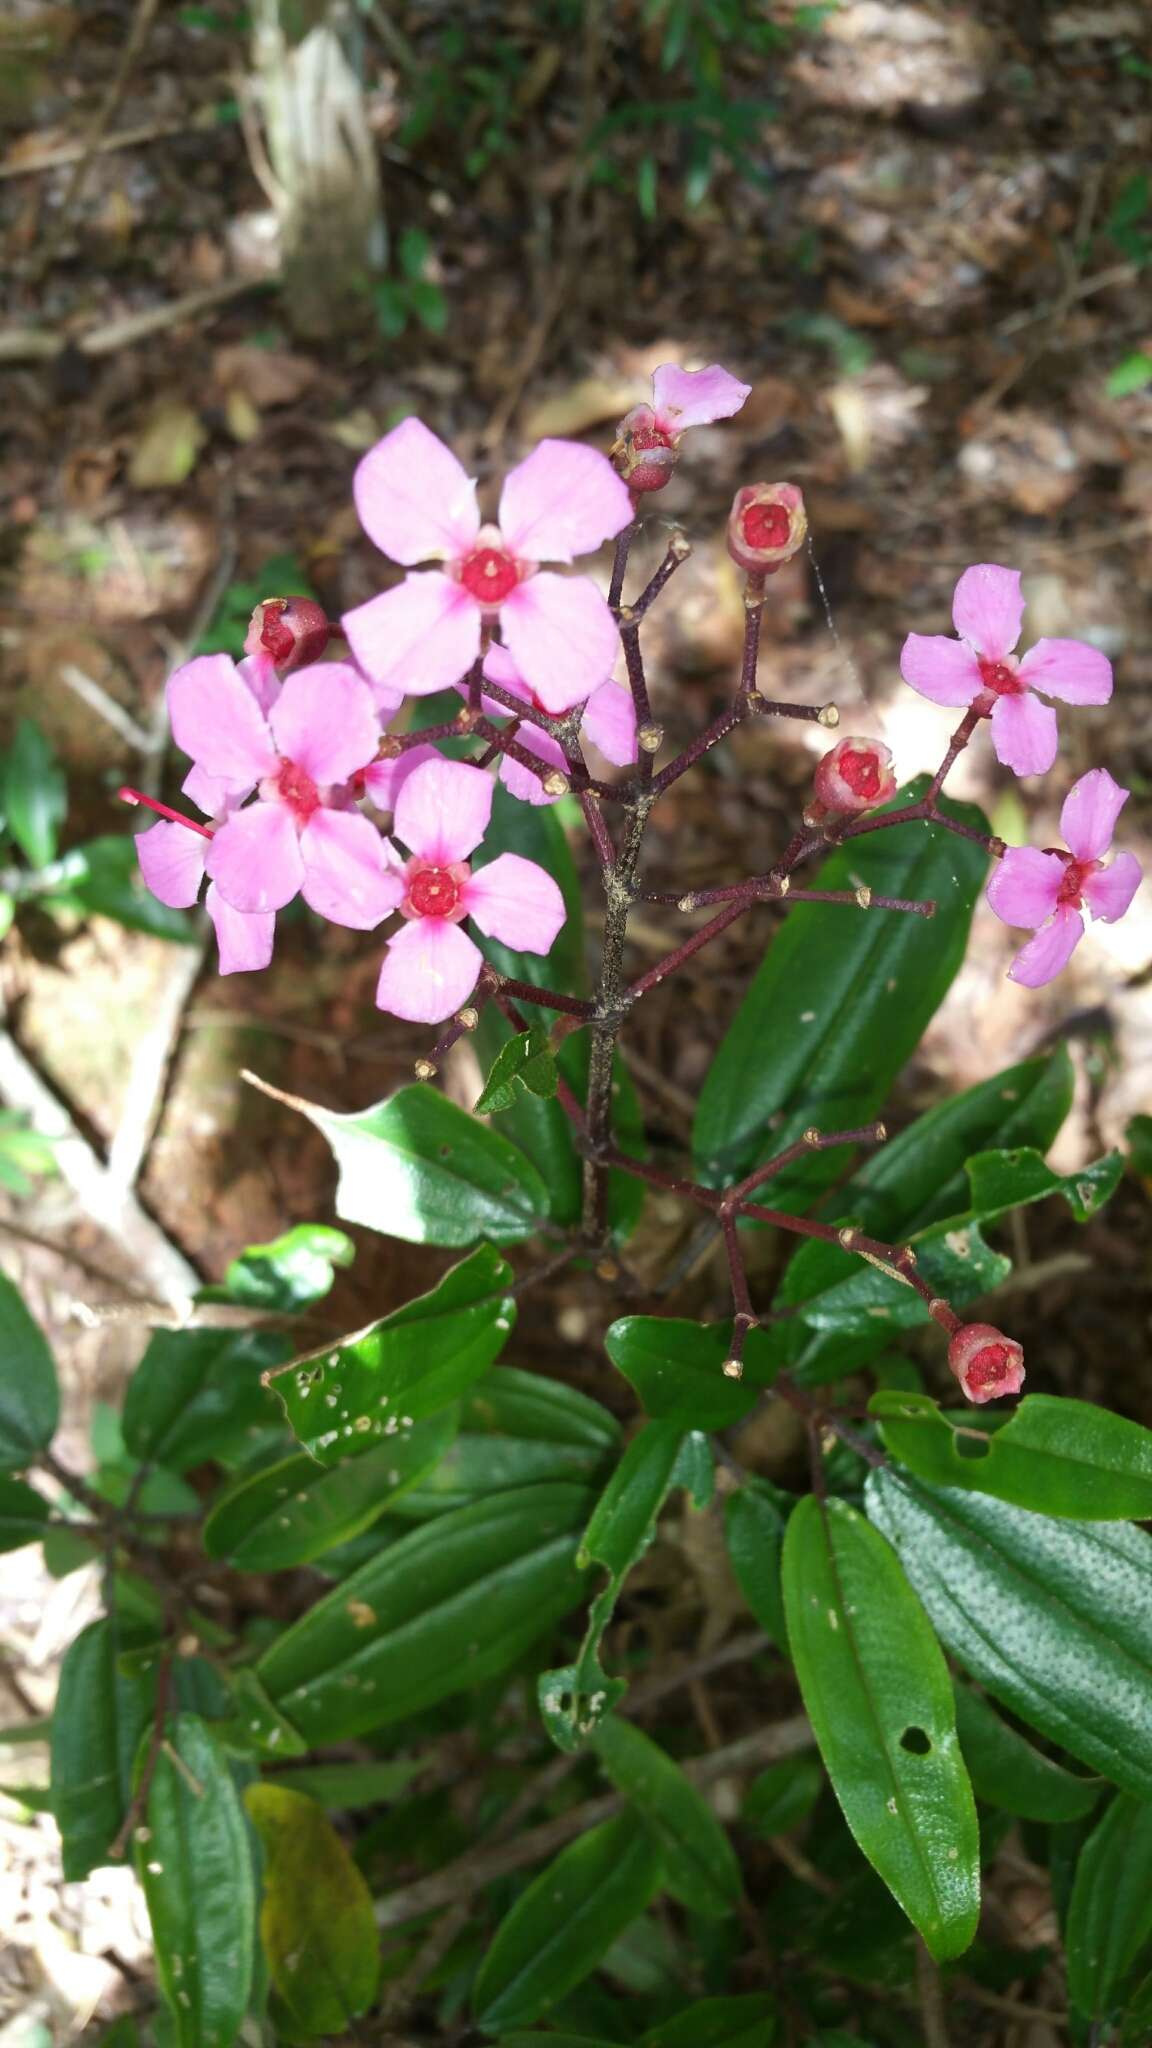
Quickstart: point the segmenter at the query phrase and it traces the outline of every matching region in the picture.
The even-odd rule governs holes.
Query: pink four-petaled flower
[[[420,696],[457,684],[480,652],[483,625],[499,620],[503,639],[520,672],[549,713],[559,714],[584,701],[610,671],[618,645],[616,621],[592,580],[539,571],[541,561],[568,563],[618,533],[633,517],[629,493],[603,454],[574,442],[546,439],[505,478],[496,525],[481,525],[474,484],[450,449],[419,420],[411,417],[395,428],[362,459],[355,474],[354,493],[361,523],[379,549],[407,567],[438,559],[445,567],[415,574],[344,616],[343,627],[357,662],[375,684]]]
[[[1142,877],[1141,865],[1130,852],[1122,852],[1106,866],[1102,857],[1110,847],[1117,818],[1129,794],[1105,769],[1097,769],[1080,778],[1070,791],[1061,811],[1061,829],[1070,852],[1032,848],[1009,849],[998,863],[987,887],[988,902],[1003,923],[1033,929],[1037,935],[1022,948],[1009,970],[1010,977],[1026,987],[1040,987],[1061,972],[1084,933],[1083,907],[1106,924],[1116,922],[1128,909]]]
[[[1019,640],[1024,608],[1019,572],[991,563],[968,568],[958,580],[953,601],[953,620],[959,639],[910,633],[901,652],[901,673],[910,686],[939,705],[959,707],[977,703],[990,715],[994,751],[1001,763],[1021,776],[1048,772],[1057,753],[1057,726],[1055,712],[1033,693],[1038,690],[1069,704],[1104,705],[1112,694],[1112,670],[1108,659],[1096,648],[1075,640],[1042,638],[1019,660],[1013,652]]]
[[[441,1023],[469,999],[484,961],[479,948],[459,927],[467,916],[486,934],[518,950],[542,955],[548,953],[566,917],[563,898],[556,882],[536,863],[507,852],[473,873],[469,860],[489,825],[494,783],[482,770],[437,756],[410,770],[396,793],[393,831],[410,853],[399,865],[402,916],[409,922],[391,938],[378,980],[377,1006],[412,1022]]]

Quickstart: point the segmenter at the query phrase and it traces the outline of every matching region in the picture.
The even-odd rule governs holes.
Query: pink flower
[[[1004,1395],[1018,1392],[1025,1379],[1022,1347],[991,1325],[973,1324],[960,1327],[949,1342],[948,1365],[970,1402],[980,1405]]]
[[[231,664],[211,657],[178,670],[167,687],[173,737],[202,770],[237,791],[258,785],[258,801],[244,809],[231,808],[212,838],[204,864],[220,895],[232,909],[248,915],[281,909],[300,891],[313,909],[334,922],[370,930],[399,902],[399,885],[389,870],[380,834],[355,808],[346,786],[350,778],[374,759],[379,737],[376,711],[365,682],[346,664],[322,664],[294,671],[285,682],[266,716]]]
[[[616,765],[629,765],[636,760],[636,728],[634,703],[629,689],[609,679],[592,692],[584,706],[580,730]],[[535,709],[546,710],[503,647],[493,646],[485,657],[484,676]],[[546,791],[540,778],[518,761],[504,755],[499,770],[500,780],[514,797],[533,805],[550,805],[560,799]],[[558,742],[540,727],[524,721],[516,734],[517,741],[551,767],[565,769],[564,754]],[[483,705],[489,715],[503,719],[510,715],[506,706],[486,698]]]
[[[1033,848],[1009,849],[999,862],[987,886],[988,903],[1004,923],[1034,929],[1037,935],[1021,949],[1009,970],[1010,978],[1027,987],[1043,986],[1061,972],[1084,933],[1083,906],[1103,922],[1114,923],[1126,914],[1142,877],[1141,865],[1131,853],[1123,852],[1107,866],[1101,857],[1109,850],[1118,815],[1129,795],[1104,768],[1082,776],[1068,794],[1061,812],[1061,829],[1070,852]]]
[[[619,422],[613,456],[632,493],[661,489],[669,480],[675,465],[681,434],[685,429],[733,416],[743,405],[752,390],[718,365],[709,365],[697,371],[687,371],[674,363],[659,366],[652,377],[652,404],[636,406]]]
[[[556,882],[539,865],[507,852],[473,874],[468,860],[488,827],[494,784],[482,770],[438,756],[421,764],[406,777],[395,798],[394,833],[411,854],[399,867],[403,897],[401,913],[408,923],[391,938],[379,977],[376,1000],[380,1008],[411,1021],[433,1024],[444,1021],[464,1004],[474,988],[483,963],[481,950],[459,927],[470,916],[484,933],[518,950],[546,955],[565,919],[564,902]]]
[[[173,908],[188,908],[197,903],[213,835],[188,821],[161,821],[136,837],[136,851],[145,884],[159,901]],[[210,883],[204,903],[215,929],[219,955],[219,974],[260,970],[268,965],[272,956],[275,926],[275,913],[242,914],[227,904],[214,883]]]
[[[503,638],[519,670],[546,709],[557,715],[584,701],[611,667],[618,645],[614,616],[592,580],[539,571],[540,560],[568,563],[619,532],[632,518],[630,495],[601,453],[572,442],[546,439],[504,480],[497,525],[481,525],[474,484],[449,448],[417,419],[404,420],[360,461],[353,484],[360,521],[379,549],[406,566],[439,559],[445,568],[413,575],[344,616],[343,625],[355,658],[376,684],[423,696],[459,682],[480,652],[483,625],[499,619]]]
[[[864,812],[890,800],[897,788],[890,749],[878,740],[847,737],[837,743],[818,763],[814,777],[814,794],[826,813],[851,814]]]
[[[1044,773],[1051,767],[1057,752],[1056,713],[1033,694],[1037,690],[1071,704],[1101,705],[1112,696],[1112,665],[1097,649],[1075,640],[1042,639],[1020,660],[1013,653],[1020,635],[1024,606],[1018,572],[990,563],[969,567],[959,579],[953,598],[953,621],[960,640],[910,633],[901,654],[901,672],[907,683],[940,706],[973,705],[991,718],[993,748],[1000,762],[1021,776]]]
[[[325,652],[332,630],[324,610],[313,600],[301,596],[263,599],[253,611],[245,641],[245,653],[250,656],[264,654],[283,672],[318,662]]]

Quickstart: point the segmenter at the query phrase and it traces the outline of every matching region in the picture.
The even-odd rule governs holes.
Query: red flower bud
[[[816,797],[823,808],[822,815],[861,813],[889,800],[897,788],[889,747],[877,740],[847,737],[836,744],[820,761],[815,771],[814,786]]]
[[[1018,1392],[1025,1378],[1022,1347],[993,1326],[979,1323],[961,1326],[950,1340],[947,1364],[970,1402],[979,1405],[1004,1395]]]
[[[790,483],[762,484],[743,486],[736,494],[728,521],[727,538],[728,551],[737,565],[751,574],[773,573],[801,549],[807,534],[807,519],[801,490]]]
[[[657,424],[653,407],[646,405],[634,407],[620,422],[611,455],[618,472],[634,494],[662,489],[670,479],[677,461],[679,436],[673,435]]]
[[[305,596],[264,599],[253,611],[245,641],[245,654],[267,656],[277,669],[285,673],[319,660],[325,651],[331,631],[327,616],[317,603]]]

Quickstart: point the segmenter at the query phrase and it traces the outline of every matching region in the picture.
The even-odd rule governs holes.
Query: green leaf
[[[342,2034],[374,2002],[379,1978],[380,1952],[371,1896],[359,1869],[320,1806],[314,1800],[278,1784],[265,1782],[248,1786],[244,1800],[264,1848],[264,1891],[260,1914],[261,1939],[274,1986],[287,2006],[293,2022],[307,2036]]]
[[[891,1548],[846,1501],[807,1496],[792,1513],[785,1538],[783,1580],[790,1643],[802,1694],[829,1777],[854,1838],[939,1961],[962,1954],[974,1937],[979,1911],[979,1843],[974,1801],[957,1739],[951,1684],[940,1648]]]
[[[16,1479],[0,1475],[0,1552],[16,1550],[42,1537],[51,1512],[50,1504],[31,1487]]]
[[[405,1241],[452,1247],[469,1246],[484,1237],[501,1244],[517,1242],[532,1234],[549,1214],[548,1192],[535,1167],[520,1149],[425,1084],[414,1084],[360,1114],[339,1114],[297,1097],[281,1098],[308,1117],[327,1139],[340,1170],[335,1209],[341,1218]]]
[[[619,1445],[622,1430],[616,1418],[598,1402],[564,1382],[501,1365],[478,1384],[464,1402],[461,1415],[462,1428],[471,1431],[483,1431],[598,1452],[610,1451]]]
[[[265,1331],[206,1330],[155,1330],[126,1391],[122,1416],[125,1445],[133,1456],[181,1472],[209,1459],[225,1461],[251,1449],[254,1441],[279,1425],[280,1407],[261,1383],[261,1374],[283,1358],[287,1346],[282,1336]]]
[[[1120,2013],[1126,1980],[1146,1943],[1152,1938],[1152,1805],[1119,1794],[1088,1839],[1079,1858],[1065,1930],[1069,1997],[1074,2008],[1086,2019],[1097,2020]]]
[[[308,1745],[286,1717],[279,1712],[250,1668],[242,1668],[230,1674],[229,1683],[232,1711],[228,1717],[216,1722],[213,1732],[231,1753],[244,1757],[270,1758],[282,1760],[307,1754]]]
[[[589,1831],[565,1849],[528,1887],[500,1925],[476,1977],[472,2005],[477,2024],[490,2033],[533,2022],[593,1971],[623,1930],[645,1910],[661,1884],[660,1857],[649,1835],[626,1814]]]
[[[196,944],[200,937],[199,919],[162,903],[146,888],[140,870],[134,834],[99,837],[71,851],[67,857],[67,874],[59,887],[53,886],[44,900],[49,908],[58,907],[107,917],[125,927],[179,943]]]
[[[999,1427],[981,1428],[967,1410],[950,1417],[928,1396],[885,1390],[873,1396],[868,1411],[879,1420],[886,1449],[920,1477],[936,1484],[986,1493],[1040,1513],[1093,1521],[1152,1519],[1152,1431],[1099,1407],[1070,1398],[1029,1394]]]
[[[318,1764],[295,1768],[276,1779],[275,1783],[291,1791],[306,1794],[329,1810],[357,1810],[393,1801],[426,1769],[426,1758],[401,1758],[377,1762]]]
[[[1027,1723],[1136,1797],[1152,1797],[1152,1617],[1147,1599],[1152,1540],[1135,1527],[1052,1519],[979,1494],[935,1487],[894,1471],[877,1471],[867,1481],[868,1516],[891,1541],[943,1642],[978,1683]]]
[[[1077,1223],[1089,1220],[1112,1195],[1123,1173],[1123,1154],[1114,1152],[1069,1175],[1057,1175],[1047,1166],[1040,1153],[1029,1147],[1013,1151],[992,1151],[978,1154],[967,1162],[972,1212],[985,1220],[1058,1192],[1067,1200]]]
[[[63,1875],[68,1882],[84,1878],[107,1859],[107,1852],[119,1829],[130,1802],[135,1754],[151,1715],[155,1686],[151,1675],[124,1676],[118,1665],[119,1637],[116,1621],[106,1616],[87,1626],[73,1641],[64,1657],[52,1729],[51,1778],[53,1811],[63,1839]]]
[[[256,1670],[271,1699],[311,1741],[326,1744],[394,1722],[503,1671],[577,1603],[583,1586],[575,1561],[578,1531],[587,1515],[588,1493],[570,1484],[526,1486],[440,1517],[400,1538],[314,1605],[267,1649]]]
[[[764,1993],[752,1993],[741,1996],[708,1998],[698,2002],[647,2031],[641,2038],[641,2048],[770,2048],[776,2037],[777,2006],[774,1998]]]
[[[388,1502],[388,1515],[403,1521],[423,1521],[502,1491],[537,1483],[568,1480],[592,1487],[603,1479],[607,1453],[555,1442],[469,1433],[458,1435],[433,1470]]]
[[[977,1797],[1021,1818],[1057,1823],[1075,1820],[1090,1812],[1100,1796],[1101,1779],[1079,1779],[1037,1751],[1025,1738],[1005,1723],[983,1696],[958,1681],[954,1686],[958,1730],[961,1748]]]
[[[169,1740],[158,1756],[147,1805],[148,1840],[137,1848],[137,1868],[145,1893],[154,1939],[157,1979],[170,2012],[176,2048],[232,2048],[247,2010],[255,1955],[256,1888],[246,1823],[224,1751],[198,1716],[182,1713],[169,1726]]]
[[[24,1469],[50,1444],[58,1423],[59,1395],[54,1362],[44,1336],[29,1314],[17,1290],[6,1276],[0,1273],[0,1358],[4,1362],[0,1378],[0,1470]]]
[[[1133,1171],[1146,1179],[1152,1175],[1152,1115],[1137,1113],[1127,1122],[1125,1134],[1130,1156],[1129,1162]]]
[[[228,1265],[222,1287],[202,1290],[201,1299],[225,1299],[246,1306],[284,1312],[302,1310],[327,1296],[334,1282],[336,1268],[348,1268],[355,1258],[355,1246],[346,1234],[328,1225],[301,1223],[268,1244],[251,1246]]]
[[[557,1094],[559,1075],[547,1028],[543,1025],[534,1025],[527,1031],[510,1037],[495,1058],[483,1089],[474,1106],[475,1115],[493,1114],[506,1111],[512,1107],[522,1089],[539,1098],[552,1098]]]
[[[659,1845],[667,1883],[674,1894],[694,1911],[711,1918],[725,1918],[738,1907],[743,1890],[740,1867],[726,1833],[705,1799],[668,1754],[642,1730],[611,1714],[592,1732],[592,1745],[607,1776],[641,1816]]]
[[[768,1840],[789,1831],[805,1820],[815,1805],[824,1787],[825,1773],[818,1756],[800,1755],[784,1759],[759,1774],[746,1794],[741,1816],[743,1823]]]
[[[4,813],[10,833],[33,868],[44,868],[57,856],[58,830],[67,812],[67,783],[52,745],[39,728],[27,718],[20,718],[0,771],[0,810]]]
[[[731,1346],[731,1325],[707,1325],[685,1320],[647,1316],[626,1316],[613,1323],[603,1339],[611,1360],[636,1389],[649,1416],[687,1429],[720,1430],[741,1421],[759,1399],[759,1387],[725,1377],[722,1368]]]
[[[376,1324],[273,1376],[270,1383],[299,1442],[322,1464],[331,1465],[377,1447],[380,1437],[399,1441],[398,1433],[450,1406],[485,1374],[507,1341],[515,1316],[511,1268],[486,1244],[448,1271],[432,1291],[411,1301]]]
[[[725,1504],[725,1533],[728,1552],[736,1580],[754,1618],[781,1650],[788,1651],[788,1636],[781,1581],[781,1570],[785,1523],[774,1503],[752,1482],[729,1496]]]
[[[1125,397],[1146,388],[1152,381],[1152,354],[1139,350],[1128,355],[1115,365],[1106,378],[1105,388],[1108,396],[1114,398]]]
[[[371,1526],[401,1493],[420,1481],[442,1457],[455,1435],[455,1415],[449,1410],[397,1434],[394,1438],[333,1469],[320,1464],[305,1450],[247,1477],[243,1475],[215,1501],[202,1531],[206,1552],[246,1571],[273,1571],[304,1565]]]
[[[877,894],[936,900],[937,912],[927,932],[917,916],[806,903],[791,908],[713,1060],[699,1102],[692,1142],[698,1171],[713,1186],[734,1178],[798,1139],[808,1125],[845,1129],[865,1122],[881,1108],[896,1074],[911,1055],[963,960],[973,905],[988,866],[984,849],[943,830],[913,823],[861,837],[836,852],[813,879],[819,888],[869,887]],[[843,1173],[847,1151],[837,1148],[810,1156],[772,1182],[772,1203],[785,1208],[809,1202]],[[975,807],[944,804],[948,814],[982,831],[987,823]],[[921,778],[899,794],[897,805],[918,799],[927,783]]]

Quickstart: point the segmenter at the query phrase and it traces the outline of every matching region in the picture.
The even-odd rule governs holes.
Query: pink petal
[[[416,919],[395,934],[386,951],[377,986],[376,1003],[382,1009],[409,1021],[434,1024],[444,1021],[465,1003],[475,987],[484,956],[472,940],[456,925],[439,918]]]
[[[201,834],[176,823],[160,821],[136,836],[135,843],[141,873],[148,889],[161,903],[174,908],[188,908],[197,902],[205,871],[205,860],[211,842]]]
[[[687,371],[674,363],[657,367],[653,377],[653,401],[658,423],[676,434],[686,428],[730,417],[740,410],[750,393],[751,386],[742,383],[719,365],[709,365],[697,371]]]
[[[294,821],[285,804],[259,802],[235,814],[217,831],[209,847],[206,868],[228,905],[244,913],[275,911],[293,900],[303,881],[303,867]]]
[[[1020,636],[1024,607],[1019,572],[998,565],[980,564],[969,568],[961,575],[954,593],[952,614],[955,630],[989,660],[998,661],[1014,649]]]
[[[353,493],[361,525],[380,551],[406,566],[433,559],[454,559],[468,552],[480,527],[474,484],[450,449],[416,417],[401,422],[363,457],[354,474]]]
[[[1057,856],[1034,848],[1008,849],[995,865],[987,886],[987,898],[995,914],[1007,925],[1037,929],[1055,912],[1066,864]]]
[[[500,609],[505,641],[524,678],[544,710],[557,716],[585,700],[611,670],[619,645],[617,623],[595,584],[585,577],[565,577],[545,572],[518,585]]]
[[[1050,769],[1056,757],[1058,742],[1057,723],[1054,711],[1028,691],[1018,695],[998,697],[991,715],[992,744],[997,759],[1019,776],[1042,774]]]
[[[304,871],[302,893],[309,906],[320,915],[343,926],[365,931],[374,929],[403,899],[404,887],[398,876],[389,870],[381,835],[365,816],[355,811],[339,811],[323,808],[314,814],[299,838]]]
[[[497,642],[488,649],[484,659],[483,673],[490,681],[526,701],[530,701],[532,693],[520,674],[508,650]]]
[[[228,809],[237,807],[251,792],[254,785],[249,780],[238,786],[221,777],[209,775],[203,768],[193,765],[181,786],[182,792],[205,815],[211,818],[222,816]]]
[[[364,773],[365,793],[380,811],[393,811],[398,792],[415,768],[427,761],[442,758],[434,745],[427,743],[410,749],[397,757],[374,762]]]
[[[1061,972],[1084,933],[1084,922],[1079,912],[1065,905],[1017,954],[1009,970],[1009,977],[1021,985],[1034,988],[1047,984]]]
[[[1104,869],[1088,877],[1083,886],[1083,894],[1094,917],[1113,924],[1125,915],[1141,882],[1143,872],[1140,862],[1130,852],[1124,851]]]
[[[586,704],[581,723],[582,734],[611,762],[619,766],[631,765],[637,758],[635,705],[629,689],[613,681],[607,681],[591,694]]]
[[[967,705],[984,686],[978,665],[970,649],[961,641],[945,636],[910,633],[905,641],[900,658],[900,669],[904,680],[919,693],[937,704],[954,707]]]
[[[499,768],[499,779],[512,795],[519,800],[535,806],[550,805],[560,799],[545,790],[539,777],[518,761],[504,755]],[[565,771],[565,762],[562,748],[551,736],[538,728],[523,724],[516,735],[518,743],[549,765]],[[504,715],[504,707],[496,706],[497,711]]]
[[[481,620],[479,608],[461,587],[439,571],[406,576],[404,581],[344,615],[341,625],[357,662],[375,685],[419,697],[456,684],[473,664],[480,648]]]
[[[1082,776],[1071,788],[1062,807],[1060,823],[1064,841],[1078,860],[1085,861],[1101,858],[1111,845],[1117,820],[1130,792],[1118,784],[1106,769],[1097,769]]]
[[[1113,687],[1112,665],[1104,654],[1086,643],[1065,639],[1040,639],[1020,662],[1020,676],[1033,688],[1064,702],[1083,705],[1102,705],[1110,700]]]
[[[237,972],[258,971],[268,966],[272,956],[276,916],[272,913],[242,914],[224,901],[215,885],[210,883],[205,900],[206,907],[215,928],[219,957],[219,972],[222,976]]]
[[[484,933],[516,949],[542,955],[548,953],[567,915],[561,891],[551,876],[539,865],[516,854],[506,853],[472,874],[461,897],[468,914]]]
[[[349,663],[320,663],[290,673],[268,719],[281,754],[303,769],[319,787],[342,783],[375,758],[380,735],[378,717],[368,685]]]
[[[167,699],[173,736],[178,746],[211,775],[237,786],[251,786],[276,768],[275,750],[265,717],[229,656],[217,654],[195,658],[175,671],[167,686]]]
[[[256,654],[243,656],[237,664],[237,671],[262,711],[266,713],[279,695],[281,685],[272,658],[265,652],[261,651]]]
[[[402,785],[396,798],[393,831],[413,854],[439,867],[468,858],[488,828],[494,788],[491,778],[480,769],[438,756],[417,768]]]
[[[506,478],[499,506],[498,522],[503,539],[513,554],[524,560],[571,562],[576,555],[593,551],[633,519],[631,495],[603,453],[577,443],[558,439],[544,439]]]

